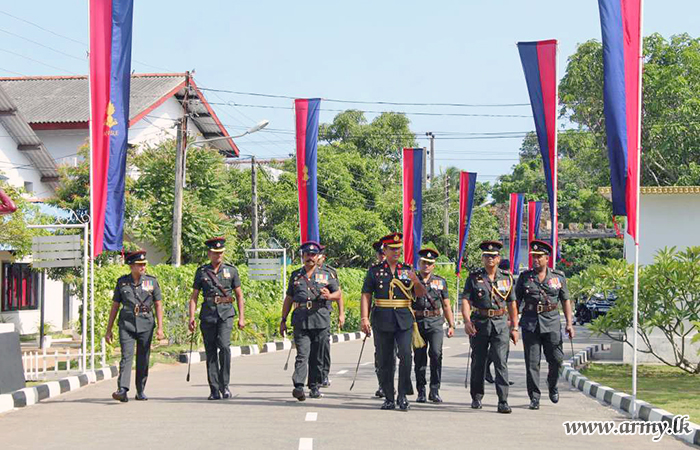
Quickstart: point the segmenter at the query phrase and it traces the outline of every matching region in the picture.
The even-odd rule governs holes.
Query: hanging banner
[[[604,79],[604,110],[611,177],[613,215],[627,215],[627,231],[638,244],[637,227],[637,203],[640,180],[639,179],[641,119],[641,47],[642,43],[641,30],[641,0],[599,0],[599,6],[602,32]]]
[[[459,278],[461,270],[462,264],[465,258],[467,241],[468,241],[471,217],[473,209],[474,197],[476,186],[477,173],[461,171],[460,176],[459,218],[459,240],[458,247],[459,249],[456,267],[456,273]]]
[[[424,148],[403,148],[403,233],[404,259],[405,263],[417,267],[419,259],[418,253],[422,244],[422,181],[424,154]]]
[[[520,260],[520,252],[522,233],[522,224],[524,204],[524,194],[518,193],[510,193],[510,211],[509,215],[510,233],[509,237],[510,249],[510,270],[513,275],[517,275],[519,272]]]
[[[528,249],[532,240],[539,239],[539,225],[541,220],[541,216],[543,208],[543,201],[528,201]],[[533,268],[532,259],[532,255],[528,252],[528,266],[531,270]]]
[[[543,163],[547,191],[549,200],[552,226],[551,241],[552,247],[556,249],[558,244],[557,187],[557,100],[557,75],[556,68],[557,40],[544,40],[546,41],[524,42],[517,43],[531,103],[537,136]],[[550,267],[554,267],[556,258],[550,258]]]
[[[91,156],[91,217],[94,236],[93,258],[105,250],[119,251],[123,248],[124,200],[128,135],[133,11],[133,0],[90,0],[90,38],[89,65]]]
[[[296,153],[300,230],[300,243],[310,241],[320,242],[317,191],[317,147],[319,123],[320,105],[321,99],[295,99],[296,130]]]

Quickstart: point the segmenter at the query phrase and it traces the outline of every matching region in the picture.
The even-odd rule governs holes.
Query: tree
[[[640,268],[638,309],[639,313],[638,335],[641,341],[640,352],[651,354],[661,362],[692,374],[700,374],[700,363],[692,363],[686,353],[693,335],[700,331],[697,327],[700,317],[700,247],[690,247],[679,252],[674,248],[660,250],[656,255],[653,264]],[[591,325],[593,331],[632,346],[629,334],[633,319],[633,291],[634,267],[619,259],[602,265],[592,266],[570,280],[570,287],[573,295],[587,297],[597,293],[607,294],[613,292],[618,296],[615,304],[606,315],[598,317]],[[660,332],[664,340],[661,345],[651,337],[654,331]],[[661,351],[661,346],[673,349],[671,358]]]
[[[27,227],[28,219],[38,224],[42,218],[37,207],[25,200],[22,196],[23,190],[12,186],[4,182],[0,182],[0,191],[4,191],[7,197],[13,202],[16,209],[12,214],[0,215],[0,243],[9,247],[15,252],[15,256],[21,258],[25,255],[31,253],[32,237],[39,234],[38,230],[33,230]]]

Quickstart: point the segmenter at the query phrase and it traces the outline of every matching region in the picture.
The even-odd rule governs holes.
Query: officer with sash
[[[229,399],[232,395],[229,388],[231,356],[230,344],[233,320],[237,313],[233,305],[234,297],[238,307],[238,328],[243,329],[245,325],[243,296],[239,274],[235,266],[223,261],[226,238],[216,237],[206,241],[210,263],[199,267],[196,271],[189,303],[189,329],[192,333],[196,328],[195,313],[200,290],[204,299],[200,311],[200,328],[202,333],[206,354],[207,375],[210,388],[209,400]]]
[[[414,349],[416,384],[418,392],[416,402],[421,403],[426,403],[426,392],[425,390],[428,355],[430,359],[430,391],[427,399],[435,403],[442,403],[439,391],[441,382],[444,315],[448,322],[447,337],[451,338],[454,334],[454,320],[450,304],[447,285],[447,281],[434,273],[436,259],[439,255],[439,251],[429,248],[424,248],[419,251],[419,278],[427,291],[427,295],[423,297],[417,297],[413,303],[413,308],[420,333],[427,345],[421,348]]]
[[[465,323],[465,331],[470,337],[472,353],[470,387],[472,399],[471,408],[481,410],[484,391],[484,376],[486,365],[487,353],[492,357],[496,377],[495,381],[498,400],[497,412],[507,414],[512,412],[507,402],[509,386],[507,363],[507,356],[509,344],[509,335],[514,344],[518,342],[518,315],[514,290],[514,280],[510,273],[499,268],[500,254],[503,244],[497,241],[485,241],[480,244],[483,268],[471,273],[466,281],[462,295],[462,313]],[[507,318],[509,315],[511,325],[509,330]]]
[[[527,389],[530,400],[529,410],[539,410],[541,393],[539,387],[541,353],[543,351],[549,367],[547,379],[550,400],[555,404],[560,400],[557,385],[559,371],[563,362],[561,323],[558,306],[561,301],[565,317],[567,332],[572,339],[575,333],[573,328],[572,307],[564,273],[558,270],[553,270],[548,267],[549,260],[553,252],[552,246],[545,241],[533,240],[530,244],[530,252],[533,256],[533,269],[520,273],[515,291],[522,313],[520,324],[522,328],[527,380]]]
[[[495,381],[491,372],[491,366],[494,364],[490,357],[490,354],[487,354],[487,359],[485,373],[485,381],[491,384]],[[510,263],[509,259],[501,259],[499,264],[499,268],[505,271],[510,271]],[[514,385],[514,382],[511,380],[508,381],[510,386]],[[509,349],[506,356],[506,363],[509,356]],[[509,320],[508,326],[511,325]]]
[[[411,308],[411,303],[416,296],[422,297],[428,293],[411,266],[400,261],[402,246],[402,233],[393,233],[381,239],[386,260],[373,266],[368,270],[363,284],[361,302],[361,326],[364,333],[370,336],[373,330],[377,335],[380,379],[386,399],[380,409],[387,410],[395,409],[397,402],[400,410],[407,411],[409,406],[406,396],[410,390],[410,382],[412,353],[411,349],[414,327],[418,339],[420,339]],[[398,394],[395,402],[394,377],[394,349],[398,347],[399,367],[399,375]],[[370,326],[369,313],[374,297],[374,309]]]
[[[329,377],[331,362],[331,350],[330,339],[323,341],[324,346],[322,350],[323,359],[322,382],[321,387],[325,388],[330,387],[331,381]],[[325,268],[330,272],[333,279],[337,280],[338,278],[336,269],[325,263],[326,257],[325,251],[326,246],[320,245],[321,252],[318,257],[318,264],[319,268]],[[345,316],[344,305],[342,295],[342,291],[339,287],[340,296],[337,301],[338,305],[338,328],[342,329],[345,322]],[[327,307],[331,312],[333,308],[333,301],[327,301]]]
[[[286,321],[292,306],[295,306],[292,317],[294,343],[297,351],[292,379],[294,386],[292,396],[302,402],[307,398],[303,386],[308,383],[310,389],[309,398],[322,398],[319,388],[322,383],[323,355],[324,342],[329,342],[330,316],[329,302],[338,301],[341,293],[337,278],[327,268],[318,266],[318,257],[321,251],[320,245],[314,241],[309,241],[302,244],[301,249],[303,266],[291,273],[282,309],[280,328],[280,333],[283,337],[287,330]]]
[[[125,257],[125,263],[130,266],[131,273],[118,278],[114,292],[112,308],[109,315],[105,338],[106,342],[111,343],[113,338],[112,329],[116,315],[121,306],[118,325],[119,329],[119,339],[121,350],[120,371],[118,381],[118,390],[111,395],[114,399],[123,402],[128,402],[127,393],[130,387],[131,370],[134,353],[134,348],[136,344],[136,400],[149,400],[144,392],[148,375],[150,350],[155,324],[153,312],[155,308],[157,323],[156,339],[164,339],[163,328],[163,318],[162,297],[160,288],[156,278],[145,273],[147,264],[146,251],[141,250],[128,253]]]
[[[375,393],[375,397],[381,398],[385,397],[384,391],[382,387],[380,375],[379,370],[379,365],[378,350],[379,346],[378,339],[378,334],[374,332],[373,336],[374,350],[374,359],[375,373],[377,377],[378,384],[378,388]],[[380,239],[372,243],[372,247],[375,252],[376,265],[382,263],[385,259],[383,249],[383,245]],[[372,308],[371,316],[373,314],[374,308]]]

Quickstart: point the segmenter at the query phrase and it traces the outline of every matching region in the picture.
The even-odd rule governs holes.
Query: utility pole
[[[435,152],[434,143],[435,135],[431,132],[426,132],[426,137],[427,135],[430,139],[430,179],[431,183],[434,179],[434,160],[435,162],[434,153]]]
[[[251,156],[251,172],[252,194],[252,248],[257,250],[258,244],[258,208],[257,185],[257,180],[256,161],[255,156]]]
[[[424,191],[426,189],[427,177],[427,172],[426,168],[427,162],[427,150],[424,146],[423,148],[422,159],[422,187]],[[429,183],[428,182],[427,187],[429,187]]]
[[[171,255],[171,264],[176,267],[180,266],[181,262],[181,246],[182,224],[183,192],[184,183],[185,155],[187,144],[188,106],[188,102],[190,83],[190,73],[186,72],[185,79],[185,92],[183,102],[183,106],[184,110],[182,119],[177,122],[176,149],[175,179],[174,194],[173,217],[172,242]]]
[[[444,235],[446,239],[449,234],[449,175],[445,172],[444,183],[444,193],[445,197],[444,216]],[[447,258],[447,251],[450,245],[446,244],[444,250],[444,254]]]

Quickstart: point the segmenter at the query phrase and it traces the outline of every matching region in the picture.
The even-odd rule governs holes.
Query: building
[[[58,183],[58,167],[63,164],[75,165],[79,161],[78,148],[89,143],[89,92],[87,76],[53,76],[49,77],[18,77],[0,78],[0,177],[11,185],[25,188],[31,201],[41,202],[51,197]],[[155,145],[164,140],[175,138],[180,121],[186,114],[188,137],[199,140],[230,136],[195,81],[185,73],[133,74],[131,80],[129,123],[129,145]],[[31,269],[31,258],[16,260],[11,248],[0,243],[0,321],[12,321],[23,335],[36,332],[39,321],[39,306],[45,299],[45,318],[56,329],[68,329],[77,318],[78,302],[61,283],[46,279],[44,300],[40,298],[41,273]],[[233,140],[223,139],[210,143],[227,157],[236,158],[240,152]],[[157,261],[163,257],[145,246],[151,253],[151,261]]]

